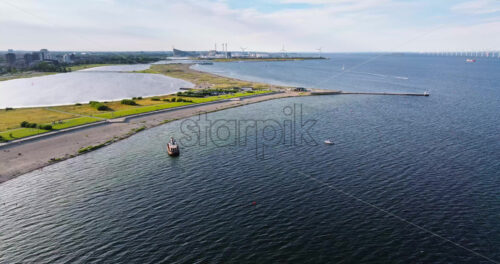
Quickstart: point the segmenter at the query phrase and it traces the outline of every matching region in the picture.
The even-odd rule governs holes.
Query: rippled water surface
[[[431,97],[362,96],[350,95],[295,98],[269,101],[208,114],[200,124],[204,128],[211,120],[219,134],[203,133],[199,142],[186,141],[186,121],[177,121],[151,129],[102,149],[32,172],[0,185],[0,263],[490,263],[487,259],[449,242],[445,238],[495,261],[500,261],[500,146],[499,61],[479,61],[473,65],[464,64],[461,58],[387,57],[356,70],[373,74],[360,75],[360,84],[350,75],[337,80],[334,86],[373,90],[419,91],[431,89]],[[232,64],[213,65],[212,69],[239,77],[268,79],[267,69],[276,72],[276,82],[311,86],[328,87],[320,82],[331,75],[333,70],[351,61],[363,61],[358,56],[336,60],[269,64],[259,70],[255,63],[240,63],[231,71]],[[302,108],[302,122],[316,120],[309,133],[315,142],[300,142],[300,135],[310,139],[297,123],[293,134],[294,115]],[[181,140],[181,157],[169,158],[165,152],[165,142],[172,135]],[[255,130],[235,129],[232,120],[257,121]],[[403,76],[409,79],[383,78],[379,75]],[[275,132],[283,137],[283,143],[272,139]],[[405,221],[401,217],[435,234],[430,234]],[[323,145],[324,139],[332,139],[336,145]],[[239,140],[235,140],[235,130],[240,130]]]
[[[71,104],[79,102],[85,103],[91,100],[104,101],[116,100],[138,96],[147,96],[169,94],[177,92],[182,87],[193,87],[193,84],[186,81],[172,78],[163,75],[157,74],[130,73],[129,71],[137,71],[149,68],[148,64],[142,64],[138,65],[128,65],[106,66],[68,73],[64,73],[31,78],[17,79],[0,82],[0,108],[11,107],[20,107],[41,106]]]

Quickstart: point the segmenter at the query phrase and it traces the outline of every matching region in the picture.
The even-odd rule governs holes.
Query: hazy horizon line
[[[324,54],[341,53],[402,53],[445,53],[468,52],[500,52],[500,48],[497,50],[489,50],[485,49],[479,50],[445,50],[423,51],[405,50],[407,51],[320,51],[322,52],[316,51],[268,51],[258,50],[244,51],[244,53],[252,53],[256,52],[269,53],[275,53],[279,54],[286,53],[309,53],[316,54],[320,53]],[[174,52],[171,50],[56,50],[46,49],[50,52],[100,52],[107,53],[130,52],[138,52],[136,53],[145,52]],[[36,52],[42,49],[20,49],[9,48],[9,49],[5,49],[0,52],[6,53],[10,49],[11,49],[15,52]],[[183,51],[202,52],[207,52],[212,50],[196,50],[178,49]],[[243,53],[243,51],[239,50],[228,50],[227,52]],[[216,50],[220,52],[225,52],[220,50]]]

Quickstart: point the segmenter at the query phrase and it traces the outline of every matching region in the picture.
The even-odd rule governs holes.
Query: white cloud
[[[486,14],[495,13],[500,11],[500,1],[496,0],[477,0],[473,1],[470,1],[461,3],[454,6],[451,9],[456,12],[466,14]]]
[[[299,0],[276,0],[274,1],[301,3],[308,2],[311,6],[300,9],[283,9],[270,12],[262,12],[253,8],[233,9],[224,1],[196,0],[147,1],[131,0],[125,2],[110,0],[71,1],[49,0],[42,2],[33,0],[0,2],[0,35],[4,36],[0,44],[0,49],[38,49],[43,47],[55,50],[169,50],[172,46],[188,50],[206,50],[212,48],[215,42],[220,43],[225,42],[229,43],[229,49],[237,50],[241,47],[246,47],[252,50],[279,51],[284,43],[286,49],[290,51],[312,51],[321,46],[327,51],[434,50],[448,47],[500,45],[500,40],[490,35],[500,35],[497,29],[493,27],[496,21],[476,21],[466,28],[451,24],[447,27],[439,28],[440,35],[426,34],[435,27],[423,13],[417,20],[411,20],[408,16],[417,14],[419,5],[391,0],[342,0],[338,1],[316,0],[311,1]],[[476,35],[466,36],[464,32]]]
[[[500,21],[490,21],[488,22],[472,25],[454,25],[441,28],[417,40],[409,45],[414,50],[420,50],[443,51],[447,50],[454,51],[490,50],[498,50],[500,42]]]

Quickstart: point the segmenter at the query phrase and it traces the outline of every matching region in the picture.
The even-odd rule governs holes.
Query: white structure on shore
[[[62,58],[62,62],[65,63],[72,63],[71,56],[71,54],[64,54]]]

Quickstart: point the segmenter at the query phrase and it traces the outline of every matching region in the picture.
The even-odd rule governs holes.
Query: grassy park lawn
[[[2,109],[0,112],[0,136],[7,140],[16,139],[48,132],[47,130],[32,128],[20,128],[20,122],[25,121],[40,124],[50,124],[55,130],[87,124],[107,119],[115,118],[165,109],[194,104],[234,98],[266,93],[271,92],[267,90],[247,92],[200,98],[186,97],[181,97],[173,95],[158,96],[161,101],[151,100],[154,96],[134,101],[138,103],[136,106],[124,105],[117,101],[103,103],[109,107],[114,111],[99,111],[88,104],[59,106],[43,108],[21,108],[7,111]],[[172,98],[181,98],[193,101],[191,102],[166,102],[162,100]],[[52,111],[48,109],[57,110]]]
[[[220,89],[236,87],[252,87],[255,89],[266,89],[270,88],[270,85],[262,83],[244,81],[236,79],[224,77],[208,73],[198,71],[190,69],[190,64],[165,64],[163,65],[152,65],[150,69],[142,71],[140,72],[146,73],[150,73],[163,74],[170,77],[181,79],[188,81],[197,85],[205,86],[209,86],[214,89]]]
[[[49,131],[35,128],[19,128],[17,129],[16,129],[0,132],[0,136],[7,140],[11,140],[25,137],[39,134],[44,133]]]
[[[53,125],[52,124],[53,129],[57,129],[55,130],[67,128],[95,122],[104,120],[99,118],[85,117],[78,117],[76,118],[68,119],[57,122]]]
[[[28,121],[39,124],[48,123],[61,120],[75,117],[74,115],[70,114],[55,112],[46,109],[46,108],[39,107],[37,108],[17,108],[13,110],[6,111],[5,109],[0,110],[0,131],[18,128],[23,121]]]

